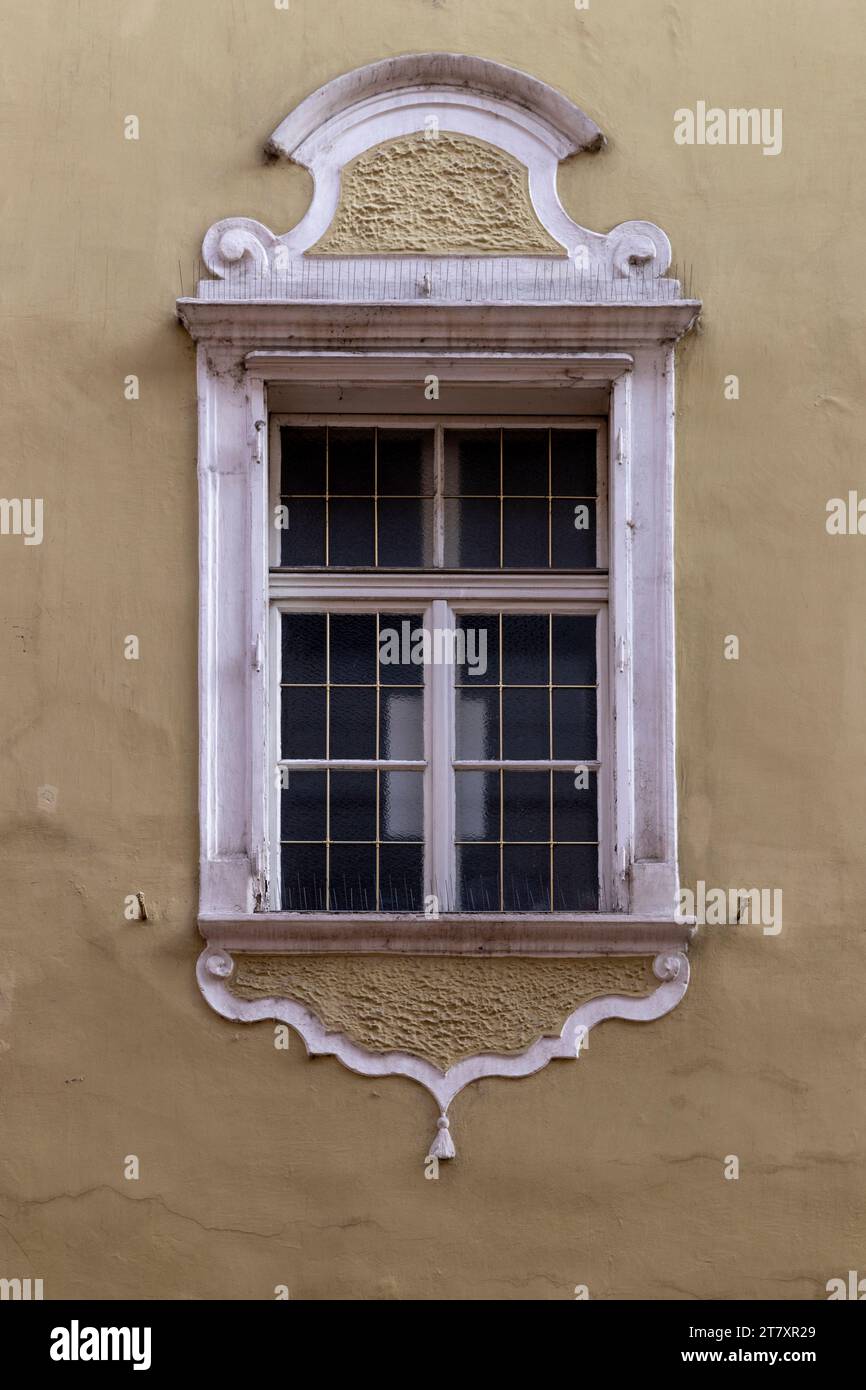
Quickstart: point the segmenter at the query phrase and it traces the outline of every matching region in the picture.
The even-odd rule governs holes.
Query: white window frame
[[[271,606],[269,629],[271,787],[269,797],[266,895],[270,911],[281,912],[281,869],[280,796],[275,787],[278,767],[324,770],[329,760],[280,760],[281,614],[288,612],[382,612],[379,578],[389,574],[394,588],[391,611],[412,612],[429,631],[449,626],[453,618],[474,612],[581,614],[596,616],[597,757],[579,762],[597,775],[599,894],[599,912],[611,911],[625,900],[625,885],[618,881],[615,847],[614,717],[609,693],[611,660],[608,632],[608,419],[595,415],[452,415],[430,411],[430,415],[271,413],[269,424],[270,515],[281,498],[281,430],[282,426],[428,428],[433,436],[434,480],[434,565],[424,571],[393,572],[383,569],[279,570],[281,531],[271,527],[269,591]],[[444,432],[454,429],[588,429],[596,434],[596,567],[581,574],[552,569],[529,576],[521,570],[475,571],[449,569],[444,562],[444,534],[441,504],[444,493]],[[455,772],[460,766],[454,750],[455,714],[453,670],[432,665],[424,673],[424,898],[441,899],[441,885],[454,879]],[[575,772],[575,760],[501,761],[516,770],[548,769]],[[513,591],[516,578],[537,596],[502,601],[503,588]],[[516,912],[454,913],[455,918],[494,919],[524,915]],[[355,918],[360,914],[329,911],[327,916],[337,921]],[[543,578],[547,597],[538,597],[538,578]],[[305,912],[282,912],[285,917],[309,918]],[[364,913],[385,920],[400,913]]]
[[[678,890],[674,743],[673,506],[674,342],[695,318],[691,304],[518,307],[490,314],[482,334],[453,308],[436,315],[415,306],[383,306],[374,322],[353,323],[347,306],[254,304],[232,308],[230,341],[226,342],[226,305],[195,302],[186,306],[186,324],[199,340],[201,787],[202,856],[199,925],[210,942],[240,950],[254,940],[259,948],[572,954],[576,949],[679,949],[692,931],[674,919]],[[270,382],[315,387],[334,380],[379,390],[388,385],[419,385],[430,371],[439,375],[442,390],[450,382],[495,392],[512,385],[540,389],[608,386],[610,393],[608,450],[610,589],[594,596],[610,602],[609,681],[614,730],[612,769],[616,787],[616,855],[609,912],[521,914],[518,924],[469,918],[394,921],[390,913],[342,924],[333,915],[275,913],[265,894],[273,775],[268,647],[270,500],[268,481],[267,393]],[[591,590],[565,587],[557,571],[540,576],[505,570],[493,578],[501,606],[592,600]],[[370,571],[365,596],[391,605],[405,592],[405,575]],[[313,598],[331,583],[345,586],[345,575],[319,576],[296,572],[291,577],[293,599]],[[502,352],[501,341],[518,330],[532,351]],[[337,354],[330,347],[337,318],[353,342]],[[574,340],[615,344],[573,352],[566,345]],[[403,347],[423,330],[429,351]],[[471,349],[453,346],[468,329]],[[400,339],[396,350],[387,351],[389,337]],[[494,401],[482,413],[498,414]]]

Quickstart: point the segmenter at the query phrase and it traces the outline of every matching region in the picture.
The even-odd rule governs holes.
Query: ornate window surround
[[[388,60],[336,79],[305,100],[273,133],[266,150],[310,168],[316,184],[310,209],[294,229],[280,236],[243,216],[218,222],[204,237],[203,256],[215,278],[199,282],[196,296],[178,300],[178,317],[197,343],[200,516],[200,929],[207,941],[198,966],[199,987],[217,1012],[235,1020],[281,1019],[299,1029],[311,1053],[329,1052],[365,1075],[409,1075],[426,1087],[441,1106],[440,1133],[430,1153],[452,1157],[446,1112],[452,1096],[480,1075],[528,1075],[554,1057],[575,1056],[587,1029],[604,1017],[652,1019],[672,1009],[687,989],[690,924],[674,919],[678,892],[673,581],[674,357],[676,342],[694,325],[701,307],[666,276],[671,252],[666,234],[649,222],[626,222],[605,235],[575,225],[558,202],[555,177],[560,159],[605,144],[599,128],[565,97],[528,75],[479,59],[433,53]],[[615,831],[617,850],[613,913],[455,916],[429,921],[407,914],[292,914],[273,911],[267,885],[269,795],[273,780],[268,732],[268,392],[282,384],[314,391],[331,382],[376,392],[420,385],[432,373],[447,387],[470,387],[492,399],[511,390],[609,391],[610,687],[614,713]],[[483,1052],[444,1070],[403,1050],[376,1053],[325,1027],[313,1011],[290,998],[242,999],[230,989],[236,954],[247,953],[569,957],[653,957],[659,987],[640,999],[609,993],[578,1005],[557,1037],[543,1037],[515,1056]],[[444,256],[421,246],[415,256],[316,255],[314,248],[337,214],[348,164],[385,141],[425,136],[432,113],[439,129],[491,144],[526,168],[532,210],[563,255]],[[537,600],[546,581],[513,574],[502,580],[509,601]]]

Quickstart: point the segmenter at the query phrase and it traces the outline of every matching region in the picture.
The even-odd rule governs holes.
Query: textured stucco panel
[[[330,1031],[343,1032],[357,1043],[375,1052],[402,1050],[421,1057],[444,1070],[465,1057],[484,1052],[511,1053],[521,1051],[542,1036],[558,1036],[567,1017],[584,1001],[604,994],[646,995],[659,986],[652,970],[652,957],[601,957],[570,960],[417,958],[306,956],[243,953],[235,955],[236,969],[230,987],[241,999],[287,997],[307,1005]]]
[[[389,141],[357,157],[343,171],[340,201],[330,228],[310,253],[318,255],[423,254],[544,254],[565,256],[565,249],[543,228],[530,201],[527,169],[512,156],[480,140],[460,135],[442,133],[429,140],[423,134]]]

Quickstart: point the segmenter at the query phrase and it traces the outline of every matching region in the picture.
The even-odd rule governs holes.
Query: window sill
[[[585,955],[645,955],[685,950],[697,930],[693,920],[678,922],[673,917],[618,913],[514,913],[443,914],[431,920],[421,914],[385,913],[358,914],[290,913],[226,914],[211,913],[199,915],[198,927],[210,946],[232,951],[280,951],[301,954],[348,954],[570,957]]]

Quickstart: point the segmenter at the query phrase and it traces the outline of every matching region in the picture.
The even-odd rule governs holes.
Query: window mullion
[[[428,794],[426,800],[427,894],[435,898],[434,910],[453,910],[455,900],[454,827],[454,777],[452,764],[454,753],[454,670],[450,662],[431,660],[427,668],[428,709],[426,754],[428,762]],[[445,600],[435,600],[425,614],[425,625],[430,635],[431,657],[438,653],[434,637],[437,630],[444,634],[454,628],[454,615]],[[454,650],[443,636],[441,646],[443,651]]]

